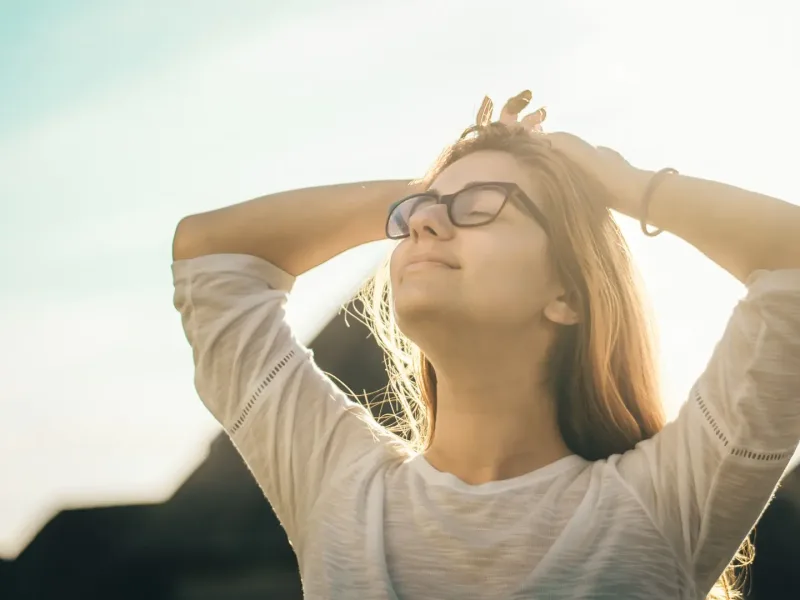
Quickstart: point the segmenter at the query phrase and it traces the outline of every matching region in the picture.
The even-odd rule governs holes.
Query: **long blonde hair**
[[[550,350],[546,365],[549,385],[556,403],[558,424],[566,444],[576,454],[592,462],[633,449],[636,444],[655,435],[665,424],[655,353],[653,322],[625,241],[608,208],[608,191],[568,159],[551,148],[546,137],[496,123],[469,129],[457,142],[445,149],[424,179],[429,183],[452,163],[476,151],[491,150],[509,153],[535,174],[541,194],[542,208],[550,223],[550,253],[555,267],[580,317],[578,324],[564,328]],[[393,428],[415,452],[426,450],[435,432],[437,397],[435,368],[415,345],[399,331],[392,309],[388,265],[383,266],[361,294],[367,324],[386,353],[386,362],[390,377],[390,400],[400,409],[393,414]],[[708,597],[729,600],[739,596],[732,562]],[[752,545],[745,541],[734,560],[738,566],[752,561]]]

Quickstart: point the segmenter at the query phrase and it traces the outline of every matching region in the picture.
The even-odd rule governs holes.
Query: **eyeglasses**
[[[454,194],[440,195],[432,190],[400,199],[391,205],[386,224],[386,234],[389,239],[403,239],[410,236],[410,219],[419,209],[438,204],[445,205],[450,222],[457,227],[475,227],[488,224],[495,220],[507,202],[512,197],[518,199],[544,230],[548,231],[547,219],[535,204],[514,182],[478,182],[470,184]]]

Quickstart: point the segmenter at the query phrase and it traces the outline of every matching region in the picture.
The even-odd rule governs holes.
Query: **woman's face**
[[[432,320],[468,326],[526,327],[541,321],[543,315],[551,321],[569,323],[571,318],[560,300],[563,290],[555,275],[548,252],[548,238],[544,231],[520,202],[509,199],[495,220],[479,227],[459,228],[450,223],[446,207],[441,204],[429,205],[414,212],[409,221],[410,235],[397,246],[391,258],[391,279],[395,312],[401,329],[414,340],[417,329]],[[464,157],[443,170],[430,187],[440,194],[456,193],[472,182],[514,182],[540,207],[537,184],[511,154],[498,151],[479,151]]]

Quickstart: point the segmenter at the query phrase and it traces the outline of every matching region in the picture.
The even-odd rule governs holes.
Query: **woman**
[[[298,556],[305,593],[309,598],[409,599],[462,598],[702,598],[715,585],[768,502],[800,437],[800,207],[734,188],[665,171],[655,174],[633,168],[614,152],[593,147],[570,135],[540,133],[543,110],[518,120],[531,95],[525,91],[505,105],[499,123],[490,123],[491,103],[484,102],[476,126],[446,151],[423,182],[383,181],[284,192],[182,220],[174,240],[175,301],[194,352],[198,394],[236,444],[281,521]],[[284,321],[283,305],[295,277],[351,247],[387,236],[401,240],[391,256],[390,291],[376,286],[377,332],[400,368],[394,379],[409,430],[408,443],[377,425],[360,405],[350,402],[313,363],[310,353],[296,342]],[[642,220],[684,238],[750,288],[676,421],[664,426],[646,317],[623,240],[609,208]],[[732,593],[725,577],[716,591]]]

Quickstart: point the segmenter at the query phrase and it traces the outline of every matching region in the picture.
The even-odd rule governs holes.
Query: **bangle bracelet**
[[[652,230],[648,229],[647,218],[652,197],[654,192],[658,186],[667,176],[680,174],[674,168],[664,168],[656,173],[652,176],[644,193],[641,204],[641,211],[640,224],[642,232],[649,237],[654,237],[663,232],[663,229],[656,229]]]

